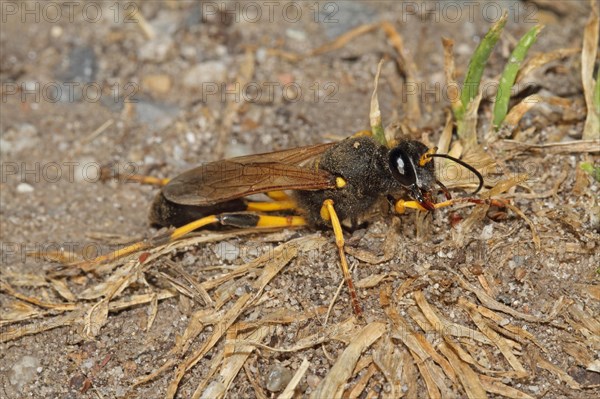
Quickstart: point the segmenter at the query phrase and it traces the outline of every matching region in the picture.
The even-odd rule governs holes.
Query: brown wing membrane
[[[335,177],[324,171],[320,171],[303,165],[309,160],[321,154],[337,143],[328,143],[268,153],[238,157],[209,163],[182,173],[170,181],[162,190],[163,194],[169,201],[183,205],[205,206],[253,194],[277,190],[315,190],[335,187]]]

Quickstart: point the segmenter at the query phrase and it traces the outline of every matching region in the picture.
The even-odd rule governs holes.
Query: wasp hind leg
[[[186,224],[168,233],[162,234],[147,240],[140,241],[120,249],[79,264],[78,265],[89,269],[96,265],[109,261],[113,261],[133,253],[149,249],[175,241],[198,229],[209,225],[218,224],[238,228],[280,228],[304,226],[307,224],[305,218],[298,216],[276,216],[264,215],[248,212],[233,212],[207,216]]]
[[[362,312],[351,275],[349,269],[344,249],[345,243],[341,224],[334,208],[334,203],[332,199],[328,199],[323,202],[321,210],[321,218],[327,221],[331,222],[340,258],[341,267],[345,281],[349,291],[354,312],[359,318],[362,314]]]
[[[271,212],[282,211],[293,210],[297,209],[297,205],[294,200],[288,199],[284,199],[282,200],[269,201],[261,202],[248,202],[246,210],[249,211]]]

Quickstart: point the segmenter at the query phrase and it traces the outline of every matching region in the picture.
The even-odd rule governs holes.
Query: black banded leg
[[[335,212],[333,200],[328,199],[323,202],[321,210],[321,216],[323,219],[331,222],[334,232],[336,243],[340,258],[342,272],[349,291],[354,312],[359,318],[362,314],[362,312],[353,282],[349,269],[344,249],[345,242],[344,240],[342,228],[336,212]]]

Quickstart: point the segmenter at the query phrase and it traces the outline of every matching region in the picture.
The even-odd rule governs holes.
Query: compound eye
[[[406,152],[399,148],[394,148],[390,153],[389,160],[390,164],[390,168],[395,179],[402,185],[406,187],[416,184],[416,176],[415,165]]]

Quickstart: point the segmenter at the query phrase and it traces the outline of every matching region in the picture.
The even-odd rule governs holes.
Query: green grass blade
[[[461,92],[461,101],[462,105],[457,109],[456,120],[461,121],[468,104],[478,94],[481,78],[488,59],[506,23],[508,16],[506,11],[501,18],[497,21],[487,33],[479,44],[470,60],[467,72]]]
[[[514,84],[517,74],[524,59],[527,54],[529,49],[535,42],[540,31],[544,26],[538,25],[530,29],[526,34],[522,36],[512,53],[500,79],[499,86],[496,95],[496,99],[493,112],[493,124],[495,128],[499,127],[502,122],[507,115],[509,102],[511,95],[511,89]]]
[[[600,167],[595,167],[592,163],[588,162],[584,162],[580,164],[580,168],[584,171],[592,176],[596,181],[600,182]]]

